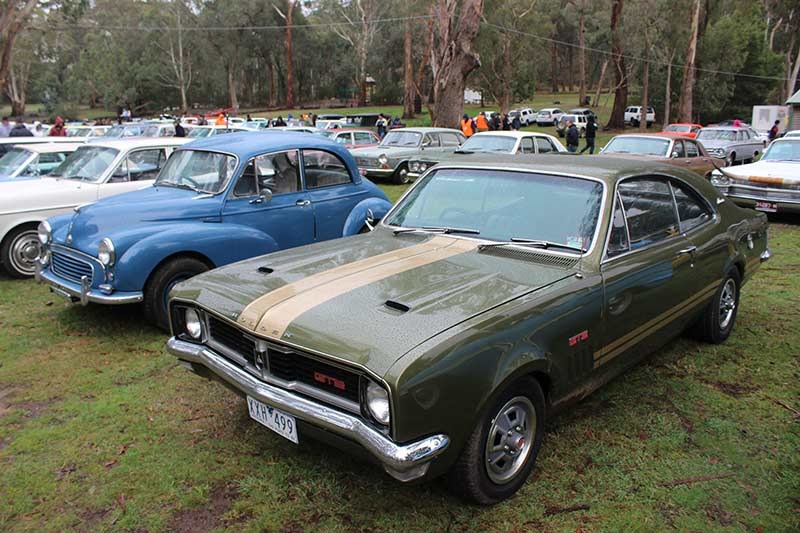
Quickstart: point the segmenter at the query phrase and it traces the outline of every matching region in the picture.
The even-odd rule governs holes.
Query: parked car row
[[[220,381],[245,398],[250,418],[296,444],[310,437],[368,454],[393,478],[405,482],[446,475],[454,491],[471,501],[488,505],[510,497],[527,481],[540,451],[548,418],[607,382],[686,329],[708,343],[724,343],[734,328],[742,289],[769,257],[767,215],[739,207],[725,196],[719,176],[711,183],[695,170],[695,160],[713,160],[697,141],[681,136],[619,135],[599,156],[568,155],[556,137],[536,132],[484,132],[465,140],[459,131],[442,128],[393,129],[376,147],[346,150],[347,142],[294,131],[241,132],[195,140],[156,138],[82,144],[44,179],[0,183],[0,228],[3,264],[13,276],[34,276],[72,303],[110,305],[141,303],[147,319],[171,333],[166,349],[196,375]],[[430,163],[395,206],[366,176],[407,180],[413,163]],[[778,163],[798,155],[792,140],[774,142],[761,161]]]

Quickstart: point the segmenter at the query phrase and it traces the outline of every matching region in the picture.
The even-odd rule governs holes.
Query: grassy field
[[[799,531],[800,527],[800,387],[800,343],[797,327],[800,322],[800,220],[775,221],[770,234],[774,258],[743,291],[737,326],[727,344],[712,347],[681,338],[549,424],[542,453],[531,479],[513,499],[490,509],[468,506],[448,495],[441,480],[409,487],[395,482],[379,470],[301,436],[297,447],[250,420],[244,402],[221,386],[187,373],[164,349],[165,335],[145,324],[137,308],[70,307],[32,281],[0,280],[0,531],[209,531],[219,529],[243,531],[630,531],[691,530]],[[388,194],[396,198],[402,188],[391,187]]]

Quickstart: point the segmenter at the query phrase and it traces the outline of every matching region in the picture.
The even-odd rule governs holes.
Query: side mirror
[[[257,204],[270,203],[272,199],[273,195],[271,190],[267,188],[262,188],[260,194],[260,195],[253,199],[248,202],[251,204]]]
[[[679,155],[677,151],[673,151],[671,154],[671,158],[675,159],[679,157]]]
[[[369,207],[366,212],[365,224],[366,224],[371,232],[374,228],[376,222],[375,218],[374,213]]]

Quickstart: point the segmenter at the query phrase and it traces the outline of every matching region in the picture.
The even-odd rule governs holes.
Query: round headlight
[[[390,413],[388,392],[382,387],[372,382],[369,382],[366,389],[366,398],[368,410],[375,420],[384,425],[388,425],[390,420]]]
[[[185,312],[184,321],[186,332],[191,338],[199,340],[202,334],[202,324],[198,313],[195,309],[187,308]]]
[[[45,245],[50,243],[52,238],[52,230],[50,224],[45,220],[40,222],[38,226],[38,238],[41,244]]]
[[[386,165],[388,162],[388,158],[385,154],[381,154],[377,159],[377,162],[381,165]]]
[[[99,260],[105,267],[109,267],[113,265],[115,261],[115,249],[112,240],[109,238],[103,238],[98,247],[98,251],[97,255]]]
[[[420,163],[419,168],[419,172],[422,173],[426,171],[428,167],[429,166],[425,163]]]
[[[420,165],[418,162],[414,161],[412,161],[409,165],[409,169],[411,172],[415,172],[415,173],[419,171]]]
[[[711,181],[712,185],[719,186],[726,186],[730,184],[731,180],[727,176],[720,174],[712,174]]]

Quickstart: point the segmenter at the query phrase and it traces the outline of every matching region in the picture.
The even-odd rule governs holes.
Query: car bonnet
[[[252,259],[195,277],[176,287],[171,296],[195,301],[255,335],[326,355],[367,368],[378,375],[384,375],[394,362],[420,343],[470,318],[573,274],[572,269],[508,258],[499,253],[478,251],[478,240],[446,236],[394,235],[384,228],[373,234],[313,245]]]

